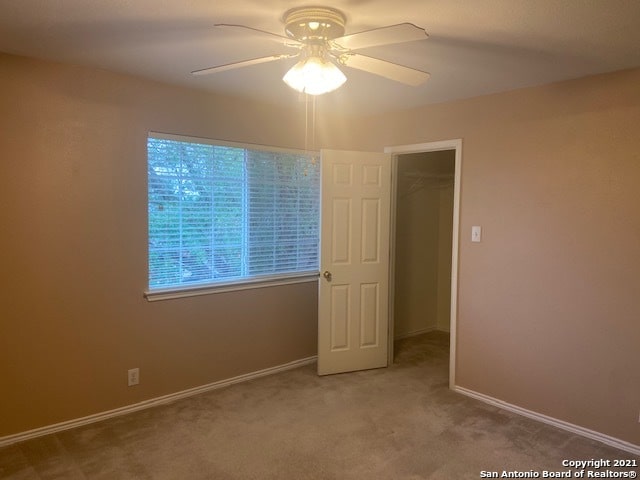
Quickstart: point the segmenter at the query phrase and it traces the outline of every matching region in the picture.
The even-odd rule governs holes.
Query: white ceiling
[[[605,72],[640,66],[640,0],[335,0],[315,3],[340,9],[347,15],[346,34],[408,21],[426,29],[430,36],[427,40],[369,49],[360,52],[430,72],[433,77],[422,86],[412,87],[344,67],[348,80],[342,88],[323,97],[321,102],[346,111],[379,112],[453,100]],[[196,88],[260,99],[281,105],[300,101],[298,95],[281,81],[282,76],[295,60],[283,60],[195,78],[188,72],[209,66],[289,51],[278,44],[247,32],[212,28],[214,23],[234,23],[283,34],[282,14],[291,7],[310,4],[304,1],[262,0],[0,0],[0,51],[97,67]]]

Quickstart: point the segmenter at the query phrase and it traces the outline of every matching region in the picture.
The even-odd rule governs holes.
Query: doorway
[[[457,307],[457,276],[459,209],[461,158],[461,140],[448,141],[388,148],[387,152],[393,154],[392,204],[390,294],[389,365],[394,361],[393,345],[394,339],[400,339],[435,331],[445,332],[449,334],[450,354],[449,384],[452,389],[455,384],[455,350]]]
[[[396,223],[395,236],[394,336],[396,340],[437,330],[450,332],[451,268],[451,247],[453,220],[453,192],[455,161],[455,150],[434,151],[397,155],[396,197],[395,208]]]

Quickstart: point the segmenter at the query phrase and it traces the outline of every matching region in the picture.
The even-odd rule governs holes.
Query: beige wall
[[[151,130],[284,146],[303,146],[303,113],[222,98],[92,69],[70,67],[2,55],[0,59],[0,188],[3,265],[0,326],[1,436],[103,411],[315,354],[317,286],[310,284],[149,303],[141,297],[146,285],[146,133]],[[381,150],[384,146],[463,138],[457,384],[499,399],[640,445],[640,298],[640,138],[640,69],[633,70],[379,116],[352,119],[320,111],[318,138],[326,147]],[[141,367],[141,386],[126,388],[126,369]],[[470,244],[470,225],[483,225],[483,243]]]
[[[142,297],[147,285],[146,208],[146,137],[149,130],[299,148],[304,143],[304,111],[286,111],[181,89],[97,70],[64,66],[4,55],[0,57],[0,205],[2,268],[0,339],[0,376],[2,380],[0,437],[132,404],[136,402],[315,355],[317,334],[317,286],[313,283],[150,303]],[[140,386],[126,387],[126,369],[140,367]]]
[[[640,68],[549,85],[344,122],[340,131],[330,136],[330,124],[324,124],[326,137],[339,146],[351,148],[381,150],[384,146],[463,138],[462,159],[456,385],[580,426],[640,445],[640,221]],[[479,245],[470,243],[471,225],[483,226],[483,241]]]
[[[438,281],[437,314],[436,329],[443,331],[450,331],[451,309],[452,252],[454,192],[453,184],[449,184],[446,188],[441,188],[439,191],[438,259]]]
[[[401,337],[430,329],[435,329],[437,320],[437,287],[438,231],[432,227],[438,224],[439,202],[439,191],[431,189],[423,189],[406,196],[400,191],[397,206],[396,223],[396,246],[394,316],[395,337]]]

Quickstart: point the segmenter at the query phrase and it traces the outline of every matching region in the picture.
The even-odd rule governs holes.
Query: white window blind
[[[293,274],[316,273],[318,269],[320,168],[310,155],[292,152],[263,150],[211,143],[198,139],[155,138],[149,135],[148,143],[149,290],[180,288],[187,286],[221,285],[265,278],[278,278]]]

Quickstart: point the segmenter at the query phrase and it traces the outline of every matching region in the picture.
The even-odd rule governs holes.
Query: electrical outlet
[[[139,368],[128,369],[128,386],[133,386],[139,384]]]

